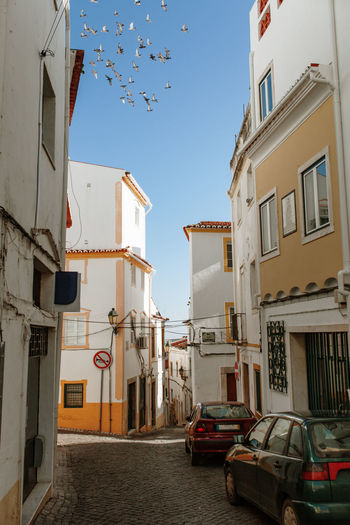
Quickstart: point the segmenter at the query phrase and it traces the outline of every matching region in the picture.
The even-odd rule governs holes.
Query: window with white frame
[[[241,220],[242,218],[242,206],[241,197],[241,193],[242,192],[238,191],[237,196],[237,222],[238,224]]]
[[[134,286],[136,286],[136,266],[133,264],[131,264],[131,284]]]
[[[135,208],[135,225],[138,226],[139,226],[140,211],[138,205],[136,205]]]
[[[323,156],[302,173],[303,202],[304,210],[304,220],[305,236],[323,227],[329,225],[330,221],[328,187],[326,158]]]
[[[270,69],[259,84],[260,111],[260,115],[261,121],[265,119],[268,114],[272,111],[273,107],[272,79],[272,73]]]
[[[55,162],[55,138],[56,116],[56,97],[46,68],[44,65],[43,80],[42,103],[42,143],[52,162]]]
[[[78,317],[71,316],[67,316],[64,320],[64,347],[79,347],[87,345],[87,341],[86,318],[83,316],[76,316]]]
[[[145,274],[143,270],[142,269],[140,270],[141,274],[141,289],[144,290],[145,284]]]
[[[277,218],[276,199],[275,195],[273,195],[260,205],[260,220],[261,238],[261,242],[262,256],[277,249],[278,245],[278,235]]]

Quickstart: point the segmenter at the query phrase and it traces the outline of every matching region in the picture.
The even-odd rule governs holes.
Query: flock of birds
[[[133,107],[135,107],[135,98],[131,90],[132,86],[135,82],[131,74],[126,82],[123,83],[122,75],[116,70],[114,61],[110,58],[103,59],[105,50],[101,44],[93,50],[97,57],[88,63],[92,66],[91,71],[96,80],[99,75],[97,68],[97,64],[104,62],[107,70],[104,76],[109,85],[112,86],[114,80],[112,73],[119,82],[121,88],[124,92],[120,98],[123,104],[129,103]],[[151,47],[152,43],[149,37],[145,39],[139,34],[137,38],[137,45],[135,55],[136,61],[142,57],[140,50],[144,50]],[[165,47],[163,52],[154,53],[150,51],[149,59],[155,62],[158,60],[164,64],[171,59],[170,50]],[[154,93],[150,96],[144,91],[138,92],[143,98],[147,105],[147,112],[153,111],[150,103],[158,103],[158,99]],[[119,19],[119,13],[116,8],[113,13],[116,18],[115,27],[115,33],[116,37],[121,37],[124,31],[125,25]],[[93,35],[97,35],[100,31],[88,25],[86,21],[83,22],[83,29],[81,33],[81,38],[88,38],[89,34]],[[120,41],[118,41],[116,51],[117,55],[124,55],[124,50]],[[131,65],[136,74],[139,71],[140,67],[133,59]],[[167,5],[166,0],[161,0],[160,8],[165,12],[167,11]],[[128,28],[129,31],[136,31],[135,22],[131,21]],[[101,33],[105,34],[110,32],[107,25],[102,25]],[[186,24],[182,24],[181,30],[184,34],[188,32],[188,28]],[[83,19],[87,17],[85,10],[81,8],[80,17]],[[147,12],[145,22],[150,24],[152,21],[150,16]],[[163,88],[167,90],[172,87],[168,80]],[[141,6],[141,0],[134,0],[135,6]],[[90,0],[91,3],[97,4],[99,0]]]

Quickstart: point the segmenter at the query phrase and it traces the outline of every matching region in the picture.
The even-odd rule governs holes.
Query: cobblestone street
[[[57,478],[55,496],[46,505],[36,520],[34,525],[60,524],[64,525],[73,524],[143,524],[152,525],[203,524],[271,525],[275,523],[252,506],[245,503],[238,507],[233,507],[227,502],[225,493],[222,460],[208,458],[202,461],[200,466],[192,468],[189,456],[185,454],[182,428],[161,430],[151,436],[120,439],[93,436],[60,434],[58,439],[57,462]]]

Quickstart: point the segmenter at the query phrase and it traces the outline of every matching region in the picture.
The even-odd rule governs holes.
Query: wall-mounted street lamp
[[[113,331],[114,334],[117,335],[118,331],[117,321],[118,315],[114,307],[112,307],[112,308],[108,314],[108,316],[109,322],[112,327]]]

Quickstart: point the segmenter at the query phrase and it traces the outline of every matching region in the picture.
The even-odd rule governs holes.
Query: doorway
[[[35,439],[38,434],[39,418],[39,399],[40,377],[40,357],[29,357],[28,370],[27,395],[27,407],[26,405],[27,416],[25,438],[24,465],[23,480],[23,501],[25,501],[33,489],[37,482],[37,469],[35,466]]]
[[[141,377],[140,380],[139,404],[139,429],[141,429],[145,424],[146,400],[146,381],[145,377]]]
[[[136,429],[136,382],[134,381],[128,384],[128,431],[135,429]]]
[[[245,363],[242,364],[243,368],[243,390],[244,402],[247,407],[250,408],[250,394],[249,373],[249,365]]]
[[[227,396],[227,401],[237,401],[237,389],[235,375],[234,373],[227,373],[226,376]]]
[[[152,422],[152,427],[156,426],[156,385],[155,381],[152,381],[151,390],[151,402]]]

